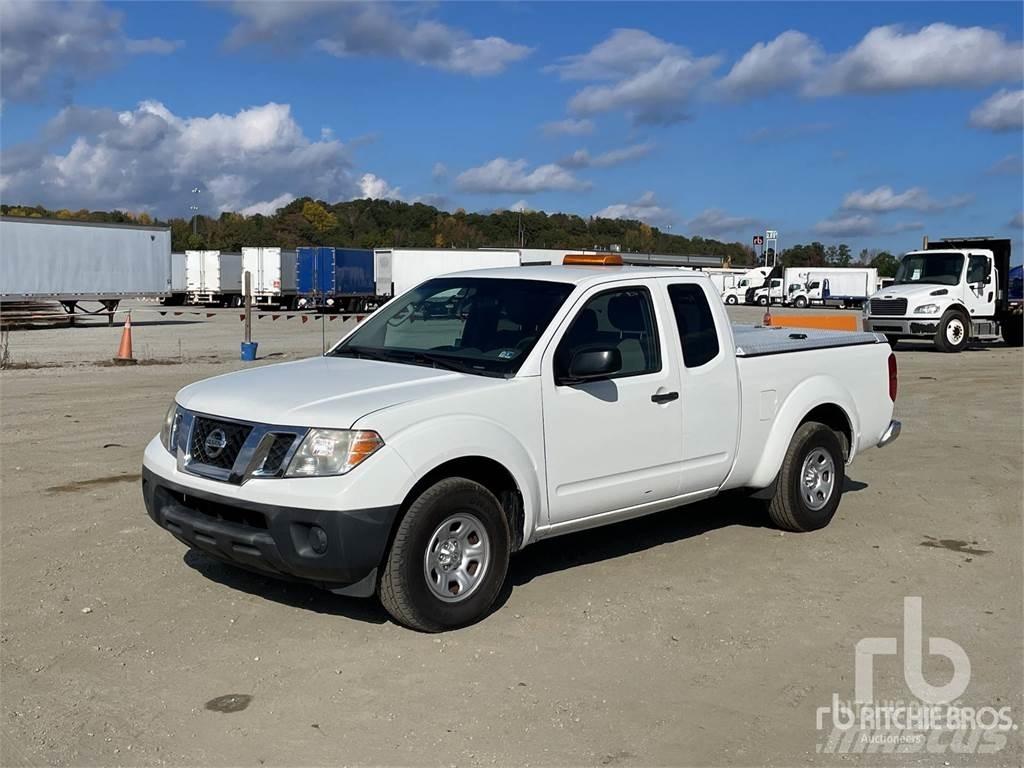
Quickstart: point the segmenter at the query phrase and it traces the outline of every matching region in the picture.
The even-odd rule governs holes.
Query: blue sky
[[[812,240],[905,251],[924,235],[989,234],[1022,238],[1022,5],[1018,3],[464,3],[341,5],[322,3],[22,3],[3,1],[1,191],[4,201],[73,208],[122,208],[185,216],[198,183],[202,210],[268,211],[306,193],[332,201],[370,195],[480,210],[513,207],[640,218],[675,232],[746,241],[765,226],[780,230],[780,246]]]

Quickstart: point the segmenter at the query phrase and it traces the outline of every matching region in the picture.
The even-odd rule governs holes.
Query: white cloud
[[[71,92],[78,83],[114,66],[122,56],[134,54],[169,54],[181,46],[181,41],[168,41],[157,37],[141,40],[128,39],[122,31],[122,15],[97,2],[28,2],[20,0],[4,0],[0,5],[0,27],[3,31],[3,43],[0,47],[0,87],[4,100],[21,101],[40,99],[54,88],[61,90],[65,99],[70,99]]]
[[[376,3],[282,2],[270,0],[263,2],[236,1],[228,8],[240,19],[226,40],[227,47],[234,49],[250,44],[265,43],[277,48],[293,49],[311,45],[335,57],[370,56],[396,58],[446,71],[477,76],[495,75],[530,54],[533,49],[496,37],[474,38],[466,32],[429,19],[416,18],[422,11],[418,8]]]
[[[924,188],[912,187],[898,194],[890,186],[881,186],[869,191],[857,190],[846,195],[842,205],[843,210],[871,212],[879,213],[906,209],[921,211],[935,211],[959,207],[969,202],[970,196],[960,196],[952,197],[947,200],[933,200]]]
[[[565,135],[575,136],[586,135],[593,133],[595,127],[593,121],[586,119],[577,119],[567,118],[567,119],[545,123],[542,128],[543,132],[548,136]]]
[[[720,209],[711,208],[699,213],[687,223],[686,227],[688,232],[694,235],[715,237],[725,234],[742,232],[757,226],[759,221],[751,217],[730,216]]]
[[[204,190],[199,200],[204,212],[235,211],[274,205],[296,190],[323,199],[347,199],[357,194],[360,186],[351,178],[348,151],[338,140],[313,141],[305,136],[286,105],[271,103],[242,110],[234,115],[179,117],[157,101],[146,101],[129,111],[68,109],[61,112],[43,131],[42,143],[5,149],[0,154],[0,187],[6,200],[42,204],[52,208],[116,208],[153,211],[161,215],[186,215],[192,201],[191,188],[197,185]],[[7,163],[12,154],[17,163]]]
[[[717,88],[729,98],[741,98],[767,94],[783,86],[803,81],[812,76],[825,58],[825,54],[819,43],[800,31],[787,30],[768,43],[758,42],[735,64],[727,75],[718,82]]]
[[[569,102],[569,111],[584,117],[617,110],[628,111],[636,124],[669,124],[687,118],[687,103],[694,90],[706,80],[719,63],[718,56],[695,58],[685,49],[637,29],[616,29],[610,37],[584,54],[569,56],[547,69],[557,73],[562,79],[603,81],[600,85],[588,85],[575,94]]]
[[[975,127],[995,132],[1020,131],[1024,126],[1024,90],[1011,91],[1000,90],[973,110],[970,116],[970,122]]]
[[[669,209],[662,207],[656,199],[654,192],[648,190],[636,202],[612,204],[594,213],[594,217],[599,218],[640,220],[646,223],[657,225],[664,225],[669,224],[677,220],[677,216]]]
[[[270,216],[276,213],[277,210],[287,205],[297,198],[294,195],[286,191],[272,200],[259,202],[250,205],[237,212],[247,216],[258,215]]]
[[[362,198],[381,199],[401,199],[401,191],[399,187],[393,187],[389,185],[385,179],[379,177],[372,173],[364,173],[360,179],[360,195]]]
[[[498,157],[481,166],[469,169],[459,174],[455,181],[457,187],[466,192],[525,194],[556,190],[563,191],[583,189],[590,185],[575,178],[571,172],[556,164],[541,165],[531,171],[527,170],[527,163],[524,159],[512,160],[502,157]]]
[[[1024,163],[1020,154],[1011,154],[1000,159],[986,170],[986,174],[991,175],[1021,175],[1024,171]]]
[[[648,155],[655,147],[654,142],[645,142],[607,151],[592,157],[587,149],[578,150],[568,157],[559,161],[559,165],[566,168],[609,167],[625,163]]]
[[[1020,42],[1008,41],[1001,32],[981,27],[957,27],[943,23],[935,23],[913,32],[905,32],[897,25],[875,27],[855,46],[839,56],[818,76],[809,82],[806,90],[809,95],[828,95],[851,92],[889,91],[929,87],[970,87],[1005,81],[1019,81],[1024,64],[1024,47]]]
[[[816,223],[814,231],[822,235],[838,237],[856,237],[870,235],[876,233],[878,229],[875,219],[870,216],[860,214],[840,217],[835,217]]]
[[[441,181],[447,178],[448,174],[448,169],[441,161],[434,164],[432,171],[432,177],[434,181]]]

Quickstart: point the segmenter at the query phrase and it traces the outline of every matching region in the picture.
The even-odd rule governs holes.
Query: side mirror
[[[559,376],[559,384],[570,384],[604,379],[622,369],[621,351],[614,347],[608,348],[594,348],[577,350],[573,355],[567,370]]]

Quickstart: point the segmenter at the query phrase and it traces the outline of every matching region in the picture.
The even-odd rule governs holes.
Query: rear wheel
[[[447,478],[428,488],[412,504],[400,522],[384,568],[380,588],[380,601],[395,620],[411,628],[427,632],[436,632],[469,624],[483,618],[491,607],[504,581],[508,566],[511,540],[508,521],[497,499],[482,485],[464,478]]]
[[[1002,334],[1004,342],[1009,346],[1014,347],[1020,347],[1024,342],[1024,316],[1019,314],[1012,316],[1004,317],[1001,326]]]
[[[800,426],[793,437],[780,470],[776,492],[769,505],[769,516],[775,525],[785,530],[801,532],[819,529],[830,523],[840,502],[845,481],[844,455],[842,445],[834,430],[818,422],[806,422]]]
[[[935,337],[935,345],[940,351],[948,353],[957,353],[966,348],[969,335],[969,320],[959,312],[954,311],[946,314],[940,322]]]

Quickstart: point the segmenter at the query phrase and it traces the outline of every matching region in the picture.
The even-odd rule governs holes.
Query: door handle
[[[662,404],[674,401],[679,398],[679,392],[668,392],[670,393],[655,394],[651,396],[651,401],[658,404]]]

